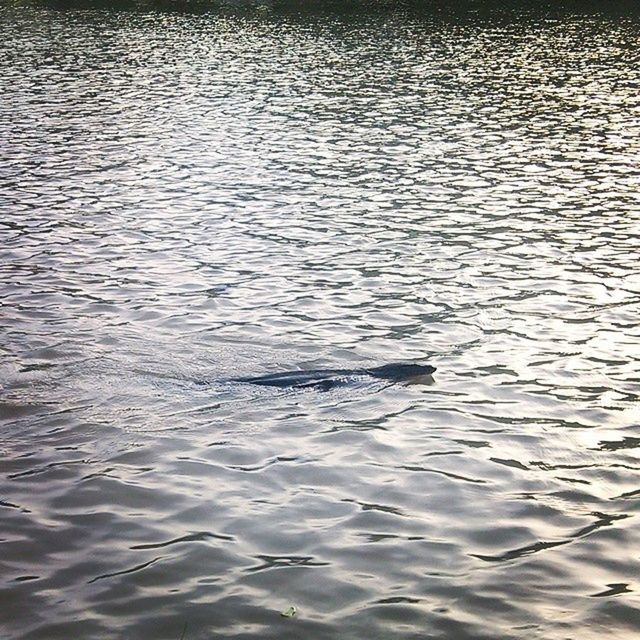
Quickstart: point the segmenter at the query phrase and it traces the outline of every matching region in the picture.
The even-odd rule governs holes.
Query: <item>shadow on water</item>
[[[321,15],[382,16],[399,12],[417,17],[422,15],[447,20],[461,21],[483,19],[521,19],[527,15],[552,17],[574,14],[611,16],[640,15],[640,5],[632,0],[620,0],[614,3],[605,3],[594,0],[565,0],[558,2],[547,0],[411,0],[80,0],[16,0],[13,4],[17,6],[36,6],[56,10],[156,11],[193,14],[212,13],[252,13],[256,11],[287,15]]]

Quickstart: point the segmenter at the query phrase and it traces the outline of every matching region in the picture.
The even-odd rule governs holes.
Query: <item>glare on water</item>
[[[278,3],[190,12],[96,6],[82,10],[16,2],[0,5],[0,600],[0,637],[36,640],[63,638],[451,638],[630,638],[640,633],[639,426],[640,210],[640,25],[637,15],[581,11],[422,11],[397,8],[299,12]],[[242,376],[326,368],[358,370],[391,362],[428,362],[438,367],[433,377],[404,385],[363,377],[329,390],[261,387],[230,380]]]

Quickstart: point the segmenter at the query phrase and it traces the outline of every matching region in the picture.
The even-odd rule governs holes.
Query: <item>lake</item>
[[[412,4],[322,6],[275,1],[214,6],[50,3],[15,0],[0,3],[0,633],[4,640],[133,639],[357,640],[624,639],[640,633],[640,12],[575,3],[564,7]],[[359,377],[336,389],[260,387],[231,378],[319,368],[360,369],[396,362],[436,365],[433,379],[410,384]]]

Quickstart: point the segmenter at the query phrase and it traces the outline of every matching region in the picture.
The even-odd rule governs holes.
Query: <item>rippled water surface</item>
[[[640,328],[640,21],[635,15],[564,12],[459,13],[371,10],[298,14],[270,5],[194,13],[94,8],[76,10],[11,3],[0,4],[0,382],[0,637],[11,639],[332,639],[632,638],[640,635]],[[396,361],[432,362],[438,369],[431,384],[391,384],[363,378],[334,390],[269,388],[229,381],[232,377],[310,368],[359,368]],[[291,604],[299,611],[293,619],[279,614]]]

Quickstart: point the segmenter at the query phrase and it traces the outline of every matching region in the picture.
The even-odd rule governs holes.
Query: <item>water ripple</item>
[[[404,7],[286,0],[172,3],[14,0],[0,4],[0,556],[0,629],[11,639],[105,638],[363,638],[631,638],[640,634],[638,498],[640,494],[640,272],[639,13],[625,3],[537,8],[477,1],[464,8],[405,2]],[[438,368],[432,383],[390,384],[362,379],[330,392],[260,388],[232,382],[237,377],[300,369],[368,367],[394,361],[432,362]],[[292,621],[277,614],[293,604],[299,612]]]

